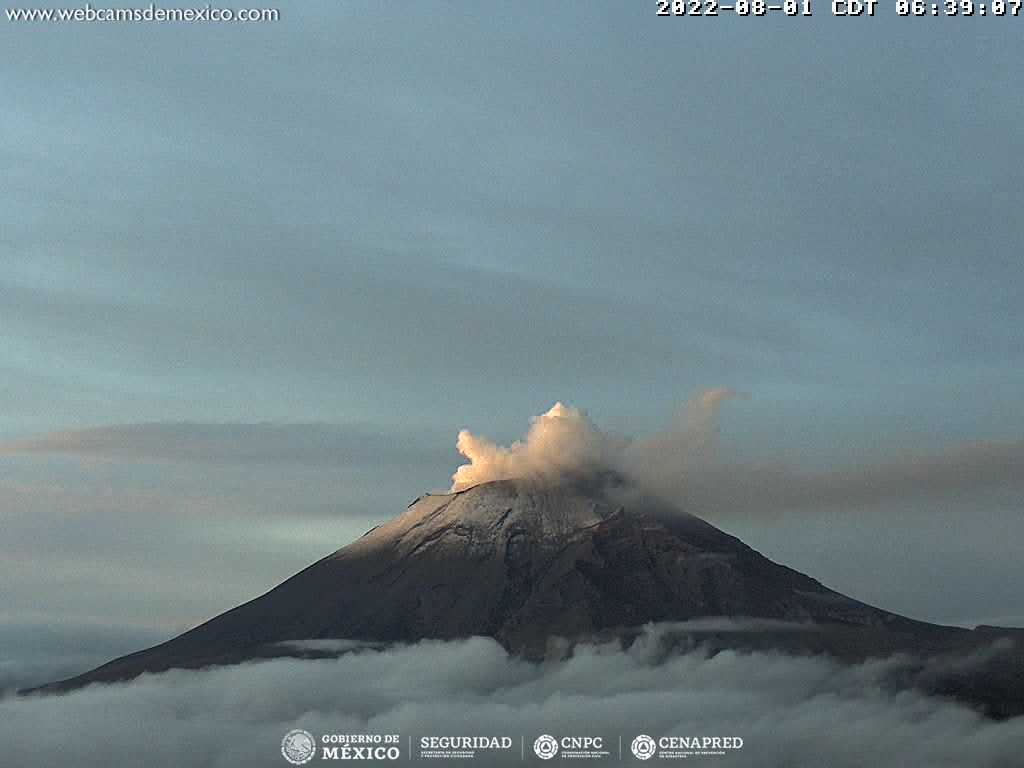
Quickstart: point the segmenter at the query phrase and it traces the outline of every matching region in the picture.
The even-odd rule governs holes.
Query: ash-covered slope
[[[795,571],[768,560],[737,539],[694,517],[639,504],[624,506],[596,487],[569,483],[554,487],[498,480],[456,494],[422,496],[399,515],[289,579],[271,591],[161,645],[116,660],[76,678],[44,686],[43,690],[67,690],[95,681],[115,681],[178,667],[190,668],[288,654],[282,641],[333,638],[394,642],[481,635],[494,637],[512,652],[538,658],[552,636],[574,640],[617,634],[628,638],[629,628],[653,621],[683,621],[703,617],[741,617],[801,623],[801,631],[774,632],[764,629],[716,638],[721,643],[804,651],[826,651],[850,658],[910,649],[930,651],[978,645],[978,633],[914,621],[852,600]]]

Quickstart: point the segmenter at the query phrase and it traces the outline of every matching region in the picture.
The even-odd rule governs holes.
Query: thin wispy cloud
[[[778,462],[744,465],[724,463],[708,470],[699,487],[680,478],[678,484],[666,477],[663,487],[665,493],[678,492],[703,507],[739,512],[745,509],[786,510],[821,510],[827,508],[953,494],[991,487],[1012,486],[1024,483],[1024,440],[973,440],[930,451],[910,451],[883,456],[852,459],[849,467],[817,472],[801,472],[798,468]]]
[[[336,425],[321,423],[294,424],[252,423],[177,423],[122,424],[51,432],[19,440],[0,442],[0,456],[70,456],[99,461],[162,462],[189,464],[223,463],[228,464],[269,463],[360,466],[384,463],[411,466],[437,459],[438,435],[412,430],[381,430],[362,424]]]

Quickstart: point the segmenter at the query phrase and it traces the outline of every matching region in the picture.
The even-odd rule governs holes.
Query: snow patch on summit
[[[333,556],[364,554],[384,548],[395,547],[404,555],[414,555],[429,547],[441,546],[458,538],[460,547],[483,548],[490,552],[502,551],[500,543],[515,535],[521,535],[545,549],[561,547],[578,533],[597,524],[615,512],[617,507],[582,496],[570,488],[554,489],[517,481],[497,481],[478,485],[457,493],[421,496],[396,518],[372,530]]]

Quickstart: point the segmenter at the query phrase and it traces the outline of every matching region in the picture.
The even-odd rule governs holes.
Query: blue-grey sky
[[[401,509],[420,492],[445,488],[456,465],[455,434],[463,426],[507,443],[558,399],[584,408],[601,427],[628,435],[652,431],[677,402],[712,386],[730,386],[751,396],[722,407],[720,443],[734,461],[846,481],[850,499],[811,495],[792,508],[700,511],[756,548],[855,597],[931,621],[1024,623],[1022,478],[1024,315],[1021,311],[1024,75],[1018,18],[899,18],[887,7],[873,19],[838,19],[818,0],[813,18],[656,18],[652,3],[283,3],[280,22],[260,24],[3,24],[0,137],[0,584],[0,623],[18,627],[74,622],[174,631],[253,596]],[[921,482],[918,460],[949,482]]]

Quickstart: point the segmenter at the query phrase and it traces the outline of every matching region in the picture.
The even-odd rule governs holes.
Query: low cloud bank
[[[126,684],[92,687],[63,696],[0,699],[0,739],[5,767],[24,768],[72,761],[82,768],[116,765],[239,767],[281,766],[280,739],[290,728],[304,728],[314,733],[393,733],[414,739],[423,735],[507,735],[531,740],[541,734],[602,736],[614,746],[640,733],[661,736],[729,735],[743,738],[743,748],[712,760],[717,766],[816,768],[905,768],[912,765],[933,768],[1007,768],[1019,764],[1019,745],[1024,742],[1024,718],[992,722],[953,702],[910,691],[888,692],[898,658],[844,667],[826,659],[723,652],[711,657],[695,652],[660,660],[661,628],[652,627],[626,652],[615,646],[582,646],[571,658],[535,665],[509,658],[493,640],[479,638],[450,642],[431,641],[387,650],[365,650],[329,660],[305,661],[288,659],[201,671],[175,671]],[[626,749],[624,763],[634,762]]]

